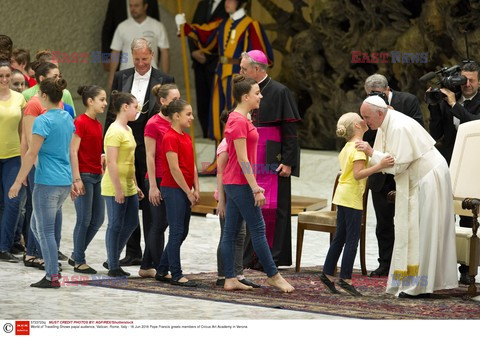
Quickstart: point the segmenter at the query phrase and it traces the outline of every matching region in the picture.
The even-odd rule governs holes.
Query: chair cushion
[[[469,265],[470,259],[470,253],[471,239],[473,235],[471,228],[456,227],[456,242],[457,262]],[[480,244],[477,237],[477,253],[477,257],[480,253]]]
[[[336,216],[337,212],[335,211],[306,211],[298,214],[298,222],[312,223],[332,226],[336,226]]]

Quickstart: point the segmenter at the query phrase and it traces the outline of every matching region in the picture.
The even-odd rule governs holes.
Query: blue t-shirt
[[[69,152],[71,139],[75,129],[73,121],[70,115],[66,111],[59,109],[52,109],[41,115],[36,118],[33,125],[32,134],[36,134],[43,137],[44,141],[39,151],[37,167],[35,173],[35,183],[54,186],[66,186],[72,184],[72,176]]]

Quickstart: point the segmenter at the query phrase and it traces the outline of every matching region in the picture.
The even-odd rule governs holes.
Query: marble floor
[[[289,320],[302,319],[307,320],[346,319],[342,317],[230,304],[103,288],[82,286],[63,287],[57,290],[42,290],[31,288],[30,284],[41,279],[45,272],[24,267],[22,264],[0,263],[0,287],[2,295],[0,302],[0,319],[6,320],[19,319],[42,319],[46,318],[65,319],[100,319],[161,320],[192,319],[199,320],[221,319],[248,320]],[[216,248],[220,231],[217,217],[213,215],[192,217],[189,235],[182,247],[182,266],[185,273],[207,272],[216,270]],[[302,150],[301,160],[302,164],[301,177],[292,179],[292,192],[297,195],[327,198],[330,203],[333,183],[338,167],[336,152]],[[316,232],[308,232],[305,236],[302,260],[302,266],[323,264],[329,246],[328,235]],[[87,260],[91,266],[106,276],[106,270],[101,266],[106,256],[104,241],[106,226],[106,221],[87,250]],[[72,237],[75,220],[75,210],[71,201],[67,200],[64,205],[61,251],[69,256],[73,248]],[[370,202],[368,210],[367,241],[367,268],[371,270],[377,267],[377,248],[375,234],[375,220],[373,210]],[[213,145],[205,141],[199,141],[196,146],[198,167],[204,161],[209,161],[213,156]],[[215,178],[210,177],[201,177],[200,181],[201,191],[214,191]],[[296,248],[296,230],[297,218],[292,217],[292,236],[293,254]],[[65,261],[62,274],[70,277],[75,274]],[[138,267],[125,267],[133,275],[137,275]],[[358,255],[354,268],[360,268]]]

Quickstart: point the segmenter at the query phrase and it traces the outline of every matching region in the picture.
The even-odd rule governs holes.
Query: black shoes
[[[112,269],[108,271],[108,276],[113,277],[123,277],[130,276],[130,273],[125,272],[122,268],[118,267],[120,268],[114,269]]]
[[[390,269],[389,267],[381,266],[375,270],[371,272],[369,276],[372,277],[377,277],[388,276],[389,270]]]
[[[58,280],[59,279],[53,280],[47,280],[45,275],[39,282],[34,283],[30,285],[31,287],[42,288],[51,288],[55,289],[60,288],[60,284]]]
[[[0,261],[8,262],[13,263],[17,263],[21,261],[11,253],[7,251],[2,251],[4,252],[0,252]]]
[[[114,270],[116,271],[113,273],[117,273],[119,271],[123,274],[119,276],[130,276],[131,274],[125,271],[120,267]],[[111,276],[110,273],[111,270],[109,268],[108,263],[106,260],[102,265],[105,269],[109,270],[109,271],[108,275]],[[118,276],[113,276],[116,277],[120,277]]]
[[[197,283],[195,281],[191,280],[189,280],[185,282],[181,282],[177,280],[170,279],[170,284],[175,285],[186,287],[197,287]]]
[[[353,296],[359,297],[363,295],[353,287],[354,286],[349,284],[342,279],[341,278],[338,282],[338,285],[348,293]]]
[[[68,257],[68,261],[67,261],[70,266],[74,267],[75,265],[75,261],[73,259],[69,258]]]
[[[411,295],[404,292],[402,292],[399,294],[399,298],[414,299],[419,299],[430,298],[431,296],[431,294],[430,293],[426,293],[415,295]]]
[[[137,257],[133,257],[128,255],[126,255],[123,259],[119,260],[119,265],[122,266],[128,266],[141,265],[142,259]]]
[[[169,274],[162,275],[157,272],[155,276],[155,278],[157,281],[166,283],[170,283],[171,279],[171,277],[167,278],[166,276]]]
[[[81,264],[80,263],[78,267],[74,267],[74,272],[86,274],[96,274],[97,272],[97,271],[84,263]],[[87,268],[79,268],[82,266],[87,266]]]
[[[19,243],[14,243],[11,249],[10,248],[10,253],[14,254],[15,255],[23,254],[25,250],[25,247]]]
[[[58,260],[63,261],[67,261],[68,259],[68,257],[62,253],[63,252],[58,251]]]
[[[461,273],[460,279],[459,282],[461,284],[468,285],[475,284],[475,277],[471,276],[466,273]]]
[[[247,286],[251,286],[253,288],[260,288],[262,287],[258,284],[245,278],[241,280],[238,281],[241,283]]]
[[[320,275],[320,279],[322,282],[332,294],[340,294],[340,293],[335,287],[335,286],[334,282],[330,281],[326,275],[322,272]]]
[[[222,279],[217,279],[215,283],[216,287],[221,287],[223,288],[225,284],[225,280],[224,278]]]

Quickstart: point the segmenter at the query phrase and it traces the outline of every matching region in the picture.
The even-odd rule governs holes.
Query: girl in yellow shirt
[[[337,124],[336,135],[344,138],[348,141],[338,156],[342,173],[332,201],[337,207],[337,227],[334,238],[329,249],[320,279],[327,287],[331,293],[338,294],[338,290],[335,288],[333,275],[340,255],[343,251],[340,278],[337,284],[352,296],[362,296],[352,285],[352,272],[360,236],[363,207],[362,201],[366,183],[366,178],[384,168],[393,166],[394,160],[392,156],[387,156],[379,163],[371,167],[367,167],[367,157],[364,152],[355,149],[355,141],[361,141],[368,127],[364,120],[356,113],[350,112],[341,116]]]

